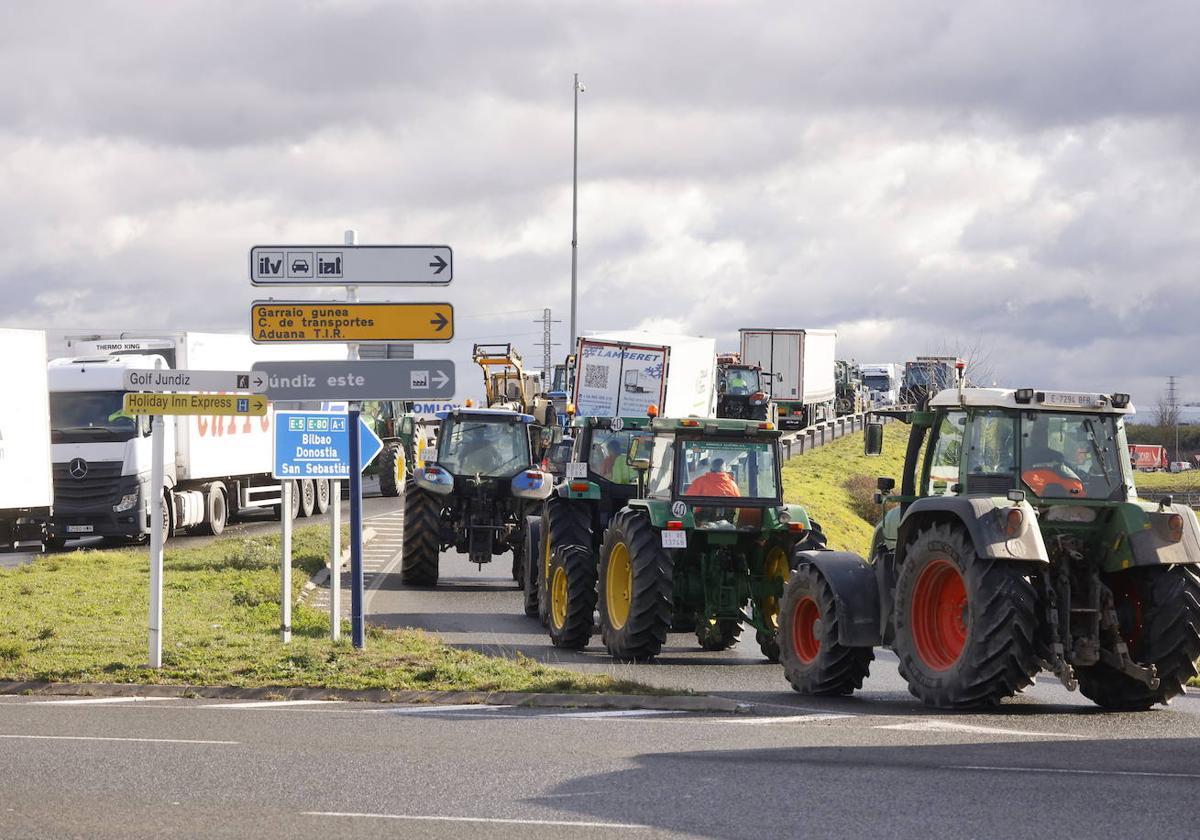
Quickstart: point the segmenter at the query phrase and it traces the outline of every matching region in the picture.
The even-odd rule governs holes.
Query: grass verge
[[[370,629],[365,651],[328,640],[328,614],[300,604],[293,608],[293,642],[284,646],[279,639],[279,540],[277,536],[222,539],[204,547],[169,547],[164,562],[164,628],[163,669],[156,671],[143,667],[147,657],[148,562],[145,548],[56,554],[16,569],[0,571],[0,680],[227,685],[242,687],[293,686],[339,689],[451,690],[581,693],[665,693],[632,682],[550,667],[525,657],[499,658],[448,647],[424,631]],[[295,530],[293,546],[295,593],[323,564],[328,552],[328,529],[315,526]]]
[[[1185,472],[1176,473],[1162,472],[1135,472],[1134,477],[1134,482],[1141,496],[1146,496],[1148,492],[1200,492],[1200,470],[1190,470]]]

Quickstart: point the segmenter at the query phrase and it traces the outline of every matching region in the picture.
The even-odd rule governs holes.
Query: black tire
[[[44,551],[59,551],[65,548],[67,541],[65,537],[48,537],[43,540],[43,547]]]
[[[696,623],[695,634],[698,642],[702,649],[709,651],[721,651],[730,648],[739,641],[742,630],[742,625],[740,621],[733,619],[711,620]]]
[[[921,531],[909,547],[896,583],[894,648],[899,660],[899,671],[908,683],[910,692],[928,705],[943,708],[968,708],[994,705],[1030,685],[1041,664],[1035,652],[1035,635],[1038,623],[1037,600],[1034,588],[1018,565],[977,557],[971,539],[963,529],[949,525],[934,525]],[[957,601],[962,616],[956,620],[946,606]]]
[[[316,513],[321,514],[327,513],[331,504],[331,482],[328,480],[317,480],[315,484],[315,496],[314,509]]]
[[[541,542],[542,521],[540,517],[528,516],[525,518],[524,565],[523,571],[524,579],[524,588],[523,603],[525,615],[531,617],[538,617],[538,595],[539,587],[538,576]]]
[[[548,626],[550,613],[549,574],[554,551],[560,546],[575,545],[585,547],[590,553],[592,544],[591,523],[591,509],[588,503],[576,502],[553,495],[546,502],[543,508],[541,535],[540,566],[538,577],[538,614],[544,625]]]
[[[838,643],[838,625],[833,592],[819,571],[811,564],[801,564],[793,574],[785,589],[780,609],[780,629],[777,639],[779,661],[783,664],[785,677],[796,691],[806,695],[847,695],[860,688],[869,671],[875,653],[871,647],[849,647]]]
[[[1197,660],[1200,656],[1200,578],[1191,566],[1147,568],[1119,573],[1116,577],[1135,576],[1124,583],[1129,588],[1114,586],[1118,615],[1131,657],[1141,665],[1155,665],[1160,683],[1156,690],[1102,663],[1077,669],[1080,693],[1102,707],[1117,710],[1146,710],[1158,703],[1166,704],[1184,692],[1184,685],[1197,674]]]
[[[228,519],[227,499],[224,486],[219,483],[214,483],[208,486],[205,500],[207,509],[206,514],[206,521],[202,527],[204,532],[214,536],[219,536],[225,529]]]
[[[302,479],[297,486],[300,501],[299,516],[306,518],[311,517],[315,508],[315,498],[316,494],[314,481],[311,479]]]
[[[406,466],[406,461],[403,449],[398,441],[388,441],[379,455],[379,483],[381,495],[387,497],[397,497],[404,485]]]
[[[670,627],[673,613],[673,558],[660,546],[660,536],[645,514],[626,508],[616,514],[606,532],[601,552],[599,575],[599,607],[602,638],[611,655],[617,659],[639,661],[651,659],[660,652]],[[621,579],[621,567],[628,564],[628,576]],[[621,604],[627,605],[626,615],[618,611]]]
[[[406,488],[404,496],[403,550],[401,562],[401,581],[405,584],[415,586],[435,586],[438,579],[439,567],[441,504],[436,496],[410,483]]]
[[[523,568],[525,552],[524,541],[524,533],[522,530],[520,540],[516,541],[511,544],[512,556],[512,565],[511,572],[513,580],[517,582],[519,590],[524,588],[524,577]]]
[[[554,552],[551,565],[550,596],[549,635],[554,646],[566,649],[579,650],[587,647],[594,630],[593,618],[597,602],[597,565],[591,548],[575,545],[560,545]]]

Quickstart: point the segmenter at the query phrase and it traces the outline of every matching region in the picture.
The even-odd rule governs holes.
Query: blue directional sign
[[[346,413],[277,411],[275,416],[274,463],[273,475],[277,478],[349,479],[349,450],[348,419]],[[382,441],[360,417],[359,421],[360,449],[360,473],[383,449]]]

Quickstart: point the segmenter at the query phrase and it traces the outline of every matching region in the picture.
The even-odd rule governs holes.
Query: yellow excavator
[[[510,344],[475,344],[473,348],[473,360],[483,371],[487,408],[510,410],[533,416],[537,424],[548,427],[556,425],[557,412],[550,399],[545,393],[540,374],[526,371],[520,353]]]

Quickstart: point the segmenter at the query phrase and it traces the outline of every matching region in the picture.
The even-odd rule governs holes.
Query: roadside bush
[[[875,503],[876,479],[870,476],[862,475],[854,475],[844,480],[844,486],[849,496],[851,510],[862,519],[873,526],[882,515],[881,506]]]

